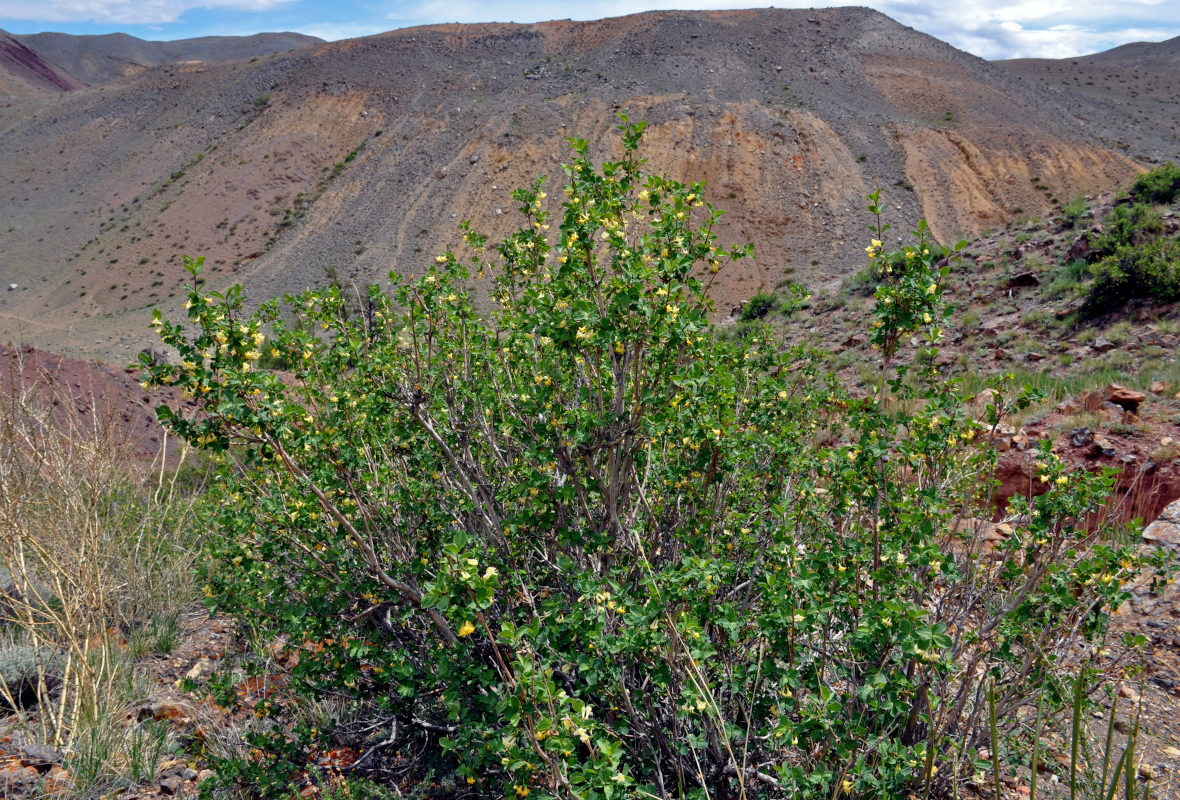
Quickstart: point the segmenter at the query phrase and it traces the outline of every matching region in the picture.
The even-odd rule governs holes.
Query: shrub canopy
[[[466,257],[446,251],[421,274],[370,290],[350,312],[338,287],[295,295],[247,314],[240,289],[190,294],[188,323],[154,322],[180,363],[145,365],[151,383],[181,386],[201,403],[196,415],[161,408],[162,420],[192,442],[233,455],[213,504],[205,589],[213,608],[237,615],[280,656],[267,669],[290,672],[288,687],[257,706],[250,753],[221,762],[220,776],[277,797],[316,780],[315,755],[345,743],[365,754],[355,769],[380,778],[413,751],[412,774],[483,795],[554,797],[888,797],[972,774],[975,749],[988,739],[984,698],[995,701],[1001,735],[1019,737],[1029,708],[1060,709],[1066,675],[1093,660],[1125,578],[1142,568],[1137,557],[1083,524],[1104,499],[1109,481],[1070,473],[1046,448],[1035,481],[1049,490],[1021,505],[1003,543],[985,545],[976,528],[989,500],[992,454],[976,441],[1021,399],[996,388],[983,431],[936,366],[948,252],[931,242],[923,225],[896,254],[874,239],[869,260],[885,262],[872,338],[882,357],[880,387],[871,397],[853,397],[824,372],[815,354],[780,347],[767,329],[742,342],[714,336],[707,293],[710,277],[750,251],[718,248],[703,187],[646,174],[636,151],[643,125],[623,123],[623,158],[596,166],[580,139],[556,204],[539,181],[513,194],[524,224],[494,248],[465,227]],[[331,696],[348,708],[335,728],[307,716],[304,701]],[[468,292],[478,281],[490,282],[494,308],[477,314]],[[256,368],[264,350],[294,367],[282,375]],[[900,364],[901,344],[920,341],[915,363]],[[1014,738],[1001,744],[1006,760],[1025,758]]]

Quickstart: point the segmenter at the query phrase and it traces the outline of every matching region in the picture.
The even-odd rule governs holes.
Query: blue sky
[[[98,34],[122,31],[146,39],[174,39],[208,35],[242,35],[264,31],[295,31],[330,39],[350,38],[408,26],[441,22],[534,21],[559,18],[594,19],[664,8],[692,9],[751,8],[750,0],[584,0],[576,5],[545,0],[0,0],[0,27],[16,34],[51,30],[79,34]],[[1100,51],[1130,41],[1159,41],[1180,35],[1180,0],[1038,0],[1034,2],[971,0],[864,0],[855,4],[872,6],[897,20],[984,58],[1039,57],[1063,58]],[[775,1],[777,7],[809,7],[852,4],[806,0],[798,3]]]

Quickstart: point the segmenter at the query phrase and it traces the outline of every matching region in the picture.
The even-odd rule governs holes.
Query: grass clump
[[[94,797],[154,775],[155,763],[143,763],[143,744],[150,739],[155,752],[169,745],[164,734],[125,719],[129,705],[146,698],[150,688],[137,672],[129,641],[154,620],[174,620],[193,599],[187,502],[174,495],[167,471],[151,471],[130,452],[115,414],[105,414],[97,401],[92,419],[83,424],[63,411],[72,401],[18,392],[0,396],[0,567],[4,579],[0,602],[0,698],[12,711],[4,734],[57,749],[72,780],[66,796]]]

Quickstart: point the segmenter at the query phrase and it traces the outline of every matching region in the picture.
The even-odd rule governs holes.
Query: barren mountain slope
[[[1131,43],[1105,52],[1072,59],[1025,59],[1004,61],[997,64],[1057,95],[1084,128],[1109,146],[1123,151],[1138,161],[1149,163],[1180,161],[1180,36],[1160,43]]]
[[[427,27],[337,43],[231,64],[158,67],[119,82],[0,108],[0,206],[0,282],[19,286],[0,295],[0,334],[54,349],[124,359],[152,339],[145,325],[152,305],[178,310],[182,254],[204,254],[211,286],[242,280],[257,299],[327,281],[329,271],[343,281],[378,281],[390,268],[410,273],[458,238],[455,226],[465,217],[494,235],[516,224],[508,191],[542,173],[560,186],[559,160],[569,155],[563,136],[581,135],[610,149],[617,110],[651,122],[643,150],[651,170],[709,184],[709,199],[728,211],[719,228],[724,243],[753,241],[758,257],[721,277],[717,298],[722,308],[791,277],[817,286],[860,266],[865,193],[881,185],[898,219],[928,218],[938,237],[951,240],[1131,179],[1139,167],[1087,137],[1052,92],[863,8],[820,11],[664,12],[586,23]]]
[[[295,33],[261,33],[246,37],[221,36],[196,38],[172,41],[147,41],[121,33],[97,36],[81,36],[48,32],[14,37],[39,56],[66,71],[86,85],[93,85],[137,73],[150,66],[191,61],[218,62],[258,57],[320,43],[322,39]]]

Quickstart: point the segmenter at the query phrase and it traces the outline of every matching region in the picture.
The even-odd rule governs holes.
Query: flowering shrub
[[[422,274],[369,291],[361,313],[346,314],[339,289],[307,291],[247,314],[240,290],[190,295],[188,323],[154,322],[181,363],[143,365],[152,385],[177,385],[201,401],[199,413],[159,412],[174,432],[229,459],[216,493],[205,576],[210,606],[241,618],[291,672],[285,687],[257,705],[246,751],[217,765],[222,779],[280,797],[315,779],[316,754],[346,744],[362,753],[352,769],[380,779],[412,753],[412,775],[432,773],[454,791],[514,797],[886,797],[971,776],[977,747],[988,740],[985,696],[994,700],[1004,741],[1023,736],[1022,713],[1063,706],[1067,674],[1094,659],[1125,579],[1143,568],[1139,557],[1083,524],[1110,488],[1105,478],[1071,474],[1046,450],[1040,470],[1050,490],[1020,506],[1003,543],[987,548],[968,522],[986,508],[992,457],[955,388],[935,367],[947,252],[930,241],[924,225],[901,253],[873,243],[869,257],[887,260],[872,341],[884,355],[878,393],[852,398],[809,353],[780,348],[767,329],[741,342],[715,336],[707,315],[710,277],[750,251],[718,247],[703,187],[645,174],[635,151],[644,126],[623,121],[623,159],[596,167],[579,139],[558,206],[539,181],[512,194],[525,223],[496,247],[465,227],[466,257],[446,251]],[[323,730],[298,715],[300,701],[327,696],[346,704],[349,724]],[[492,313],[472,309],[468,286],[491,281]],[[904,336],[923,340],[915,366],[897,365]],[[1019,404],[997,388],[987,425]],[[264,351],[294,367],[283,375],[256,368]],[[1123,651],[1114,647],[1101,666],[1115,669]],[[1004,744],[1004,757],[1019,761],[1027,751]]]

